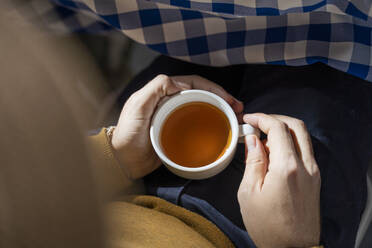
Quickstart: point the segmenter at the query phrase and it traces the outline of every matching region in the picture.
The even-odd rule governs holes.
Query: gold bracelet
[[[116,127],[117,126],[111,126],[107,128],[106,129],[106,135],[112,152],[114,156],[114,157],[119,164],[120,167],[128,179],[131,179],[129,172],[124,168],[122,164],[120,164],[120,163],[115,157],[114,153],[114,149],[112,145],[112,141],[113,133]]]
[[[113,148],[112,145],[112,141],[113,133],[116,127],[117,126],[111,126],[107,128],[106,129],[106,135],[109,143],[111,147],[112,148]]]

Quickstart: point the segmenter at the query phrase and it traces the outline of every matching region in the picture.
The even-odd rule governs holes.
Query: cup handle
[[[256,135],[259,139],[260,137],[260,130],[257,129],[248,124],[242,124],[244,125],[239,125],[239,136],[238,143],[243,143],[245,142],[244,139],[245,136],[251,134]]]

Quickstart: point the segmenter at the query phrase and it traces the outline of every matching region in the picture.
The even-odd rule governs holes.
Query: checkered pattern
[[[110,27],[119,30],[134,40],[143,44],[160,53],[195,63],[216,66],[250,63],[260,63],[296,66],[322,62],[339,70],[352,74],[368,81],[372,81],[372,2],[367,0],[206,0],[49,0],[55,4],[61,20],[72,30],[95,32],[106,30]],[[47,24],[54,24],[49,19]]]

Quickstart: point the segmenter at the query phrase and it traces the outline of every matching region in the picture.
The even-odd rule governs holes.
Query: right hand
[[[123,168],[127,176],[132,179],[139,179],[149,174],[162,164],[161,163],[152,146],[149,133],[151,120],[154,112],[160,102],[172,95],[183,90],[196,89],[205,90],[213,93],[224,99],[233,109],[238,116],[242,114],[243,108],[243,104],[228,93],[220,86],[204,78],[194,75],[177,76],[169,77],[165,75],[158,75],[142,88],[133,94],[131,96],[125,104],[123,108],[116,128],[113,133],[112,140],[112,146],[115,157]]]
[[[238,198],[244,223],[249,234],[258,247],[307,247],[319,245],[321,221],[320,214],[320,173],[314,156],[310,137],[303,122],[288,116],[259,114],[249,114],[244,116],[243,121],[259,129],[267,135],[267,142],[265,146],[255,135],[246,136],[246,169],[238,193]]]

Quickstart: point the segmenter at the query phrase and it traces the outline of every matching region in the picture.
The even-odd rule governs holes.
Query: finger
[[[243,119],[244,113],[238,113],[237,116],[238,122],[239,124],[243,124],[244,123]]]
[[[286,158],[290,157],[297,158],[297,153],[294,145],[293,140],[287,125],[283,122],[271,116],[265,114],[259,113],[255,114],[248,114],[244,115],[243,120],[254,127],[258,128],[267,135],[267,139],[268,141],[267,145],[270,150],[270,160],[272,157],[276,159]]]
[[[305,167],[310,174],[314,171],[318,169],[313,167],[316,165],[311,139],[309,134],[303,121],[291,117],[280,115],[270,115],[273,117],[287,124],[289,128],[292,132],[293,139],[300,158],[302,160]]]
[[[171,78],[176,82],[180,82],[189,84],[193,89],[199,89],[208,91],[213,93],[219,96],[229,103],[229,104],[233,109],[235,113],[241,113],[243,110],[243,103],[235,98],[224,90],[222,87],[206,79],[196,75],[189,75],[185,76],[175,76]]]
[[[134,112],[142,118],[151,118],[152,115],[156,107],[163,98],[174,94],[182,90],[191,89],[190,85],[178,82],[174,82],[171,78],[165,75],[159,75],[156,77],[133,95],[132,97],[130,106],[132,107]]]
[[[246,166],[243,178],[242,183],[250,192],[255,191],[260,191],[264,182],[264,179],[267,172],[268,160],[267,155],[264,148],[262,143],[257,136],[253,135],[249,135],[245,137],[246,153]]]

